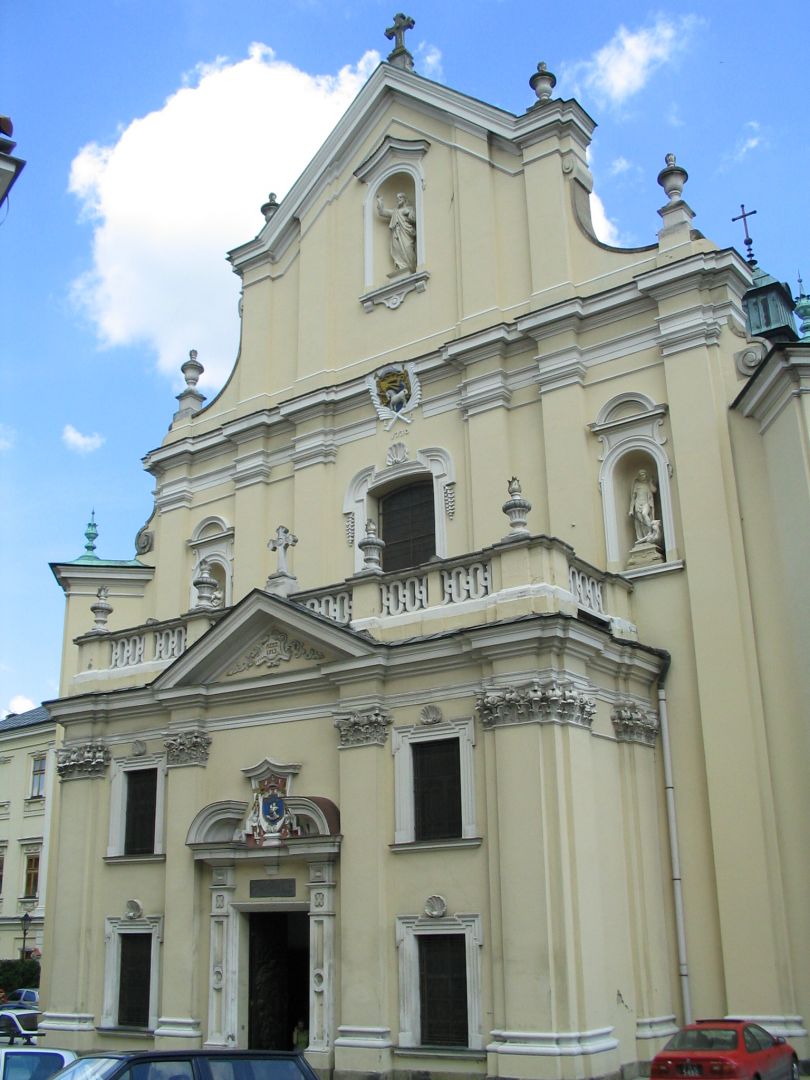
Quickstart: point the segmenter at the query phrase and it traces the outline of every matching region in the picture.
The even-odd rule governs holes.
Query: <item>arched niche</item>
[[[212,515],[205,518],[196,525],[188,544],[193,553],[193,562],[189,586],[190,609],[194,609],[198,603],[197,591],[193,583],[198,573],[200,564],[203,560],[207,561],[209,573],[217,582],[217,606],[229,607],[232,603],[232,592],[234,545],[234,529],[221,517]]]
[[[633,486],[641,469],[646,470],[657,489],[654,496],[656,520],[661,522],[662,535],[660,547],[663,563],[678,561],[671,487],[672,466],[664,448],[667,440],[663,430],[667,409],[640,392],[626,392],[610,399],[600,410],[590,430],[602,441],[603,453],[599,476],[604,522],[607,568],[613,571],[627,569],[628,557],[636,542],[636,537],[631,510]]]
[[[426,140],[405,140],[387,136],[380,145],[355,172],[355,176],[367,186],[363,207],[364,253],[364,286],[367,290],[387,284],[393,278],[408,278],[407,272],[398,273],[390,257],[390,232],[386,220],[380,217],[377,210],[377,199],[382,198],[387,209],[395,207],[398,194],[402,193],[413,207],[416,220],[416,272],[424,267],[426,260],[426,240],[424,224],[424,188],[423,159],[430,145]]]

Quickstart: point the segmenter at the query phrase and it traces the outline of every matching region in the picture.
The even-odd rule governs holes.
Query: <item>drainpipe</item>
[[[686,948],[686,940],[682,885],[680,867],[676,809],[675,805],[666,695],[664,683],[669,666],[669,659],[660,677],[658,693],[659,715],[665,782],[666,810],[669,835],[672,882],[676,929],[678,961],[684,1023],[692,1023],[692,1016]]]

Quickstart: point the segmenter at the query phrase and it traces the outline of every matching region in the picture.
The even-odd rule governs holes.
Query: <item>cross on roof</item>
[[[745,236],[744,240],[747,250],[747,260],[751,266],[756,265],[756,260],[753,254],[752,249],[753,241],[749,234],[747,223],[747,219],[757,213],[757,211],[746,211],[744,205],[745,204],[741,204],[741,214],[732,218],[732,223],[743,219]]]
[[[413,58],[404,45],[404,35],[406,31],[414,28],[415,22],[413,18],[402,13],[398,13],[394,15],[393,25],[385,30],[385,36],[390,40],[395,40],[395,46],[387,59],[394,62],[398,60],[410,69],[413,67]]]

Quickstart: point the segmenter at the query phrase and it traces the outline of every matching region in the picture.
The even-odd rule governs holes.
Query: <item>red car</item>
[[[746,1020],[727,1019],[723,1020],[700,1020],[681,1029],[653,1059],[650,1072],[651,1080],[687,1078],[737,1078],[741,1080],[799,1080],[799,1067],[796,1053],[783,1037],[774,1037],[758,1024]]]

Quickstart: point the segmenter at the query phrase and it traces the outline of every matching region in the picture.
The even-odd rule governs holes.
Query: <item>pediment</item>
[[[216,684],[233,685],[262,678],[279,678],[311,672],[317,675],[323,666],[342,660],[358,659],[374,652],[374,644],[351,630],[337,624],[295,603],[255,589],[237,605],[160,676],[153,685],[160,690]]]

